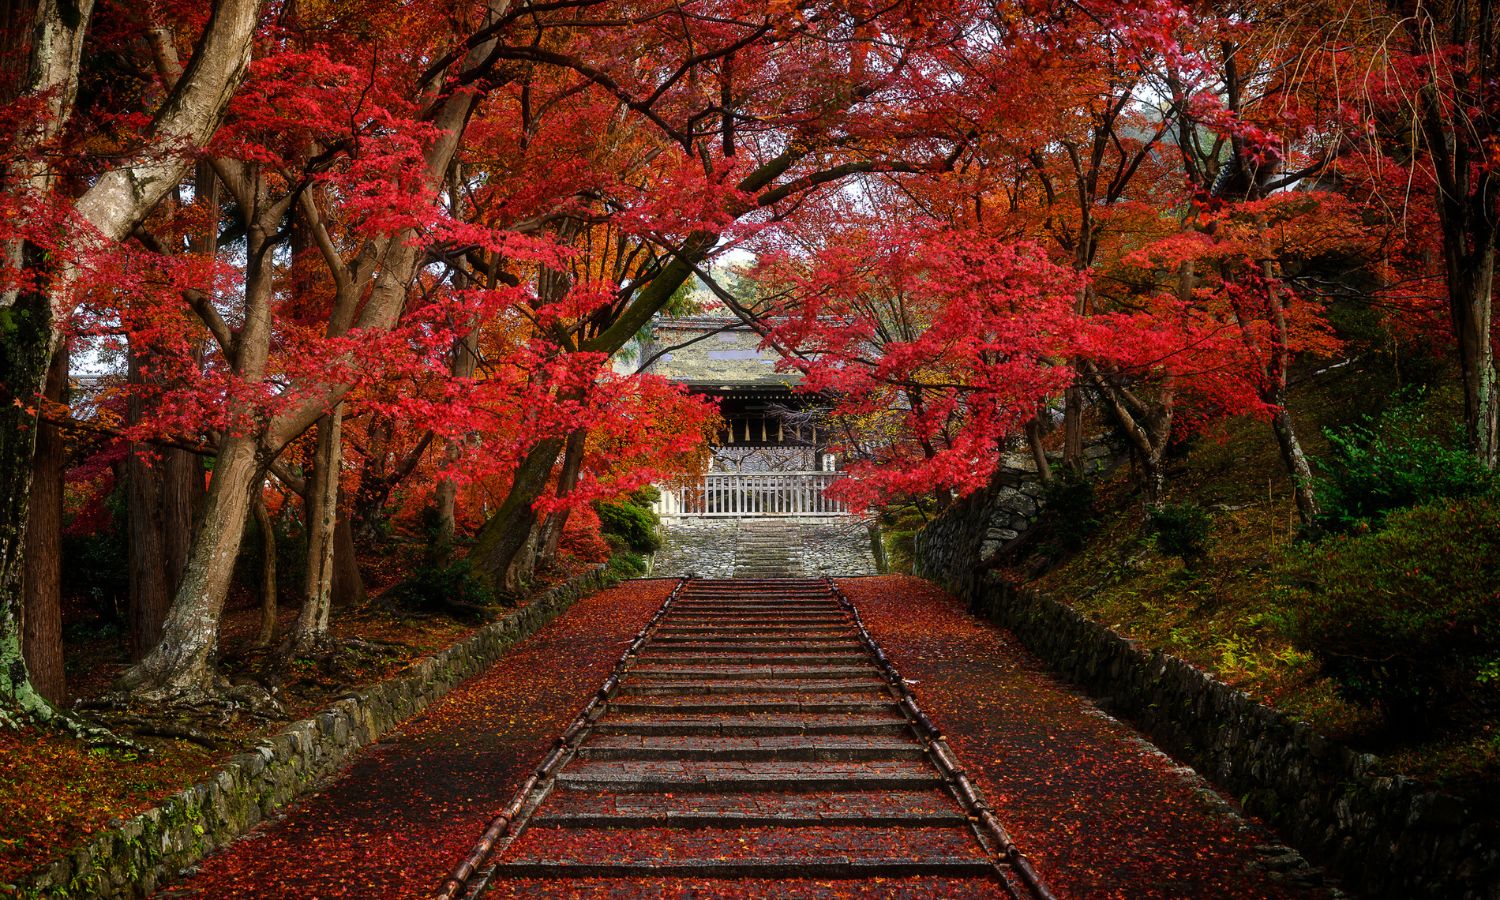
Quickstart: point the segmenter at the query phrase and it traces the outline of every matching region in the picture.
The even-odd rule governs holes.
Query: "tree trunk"
[[[31,682],[22,649],[22,633],[24,536],[27,528],[37,426],[35,398],[43,392],[51,362],[53,334],[48,304],[41,295],[27,293],[17,296],[12,306],[0,309],[0,361],[0,725],[26,717],[45,720],[53,717],[53,710]]]
[[[1161,385],[1158,398],[1154,401],[1137,397],[1124,385],[1116,383],[1090,365],[1083,368],[1091,384],[1106,400],[1106,407],[1124,433],[1132,451],[1132,459],[1140,463],[1138,484],[1146,506],[1157,506],[1165,495],[1166,481],[1165,452],[1170,441],[1175,402],[1174,387],[1170,378]]]
[[[1490,245],[1470,254],[1461,247],[1463,236],[1455,236],[1451,242],[1461,244],[1456,249],[1446,246],[1450,241],[1445,233],[1445,252],[1448,258],[1448,288],[1451,320],[1457,342],[1464,395],[1466,436],[1471,450],[1485,466],[1493,470],[1500,461],[1500,384],[1495,363],[1493,333],[1493,291],[1496,250]]]
[[[1028,446],[1040,480],[1045,484],[1051,482],[1052,478],[1051,468],[1042,441],[1042,434],[1040,418],[1036,417],[1025,425],[1025,433]],[[1080,450],[1079,458],[1083,458]]]
[[[260,535],[262,560],[260,585],[261,605],[261,621],[255,645],[258,649],[268,647],[274,640],[278,615],[277,567],[277,549],[273,524],[265,505],[262,486],[253,492],[252,509]]]
[[[121,677],[120,687],[133,692],[138,700],[148,702],[199,696],[212,690],[213,662],[217,650],[218,626],[249,512],[251,488],[263,478],[263,467],[258,458],[255,438],[235,436],[224,439],[215,463],[200,525],[184,577],[163,627],[161,639],[147,657]]]
[[[456,534],[456,505],[457,485],[452,479],[444,478],[438,481],[435,492],[437,524],[431,556],[440,565],[445,565],[451,557]],[[455,342],[450,370],[455,378],[471,379],[477,367],[477,353],[478,341],[477,322],[473,322],[465,335]],[[445,456],[450,466],[461,457],[461,445],[458,441],[448,440],[445,447]]]
[[[291,636],[290,650],[294,654],[307,651],[326,641],[333,593],[335,544],[338,518],[338,492],[342,457],[341,448],[342,404],[318,422],[315,457],[307,497],[307,568],[303,602]]]
[[[356,549],[353,538],[353,527],[348,515],[339,514],[334,532],[334,547],[332,601],[333,605],[341,608],[356,607],[363,605],[367,597],[356,555]]]
[[[33,684],[38,692],[50,702],[61,705],[66,698],[66,691],[60,605],[61,543],[66,442],[59,426],[40,423],[37,432],[32,485],[30,521],[26,532],[23,622],[23,650]],[[69,355],[65,348],[54,354],[46,381],[45,398],[52,402],[62,402],[67,390]]]
[[[1296,433],[1293,420],[1288,409],[1283,402],[1277,406],[1270,424],[1276,437],[1282,458],[1293,483],[1295,500],[1300,520],[1304,526],[1315,527],[1319,513],[1310,465]]]
[[[533,504],[546,488],[554,464],[565,443],[561,438],[545,438],[533,447],[516,471],[511,488],[500,508],[484,525],[469,556],[476,572],[491,580],[495,587],[514,592],[520,589],[520,574],[516,566],[532,535],[536,520]]]
[[[167,574],[174,596],[183,576],[191,548],[195,522],[204,498],[205,482],[203,464],[196,454],[175,447],[161,450],[163,458],[162,504],[163,542],[166,550]],[[207,256],[215,255],[219,220],[219,183],[208,160],[199,160],[195,166],[193,207],[205,217],[205,225],[189,237],[189,248],[194,253]],[[205,343],[199,339],[194,342],[193,359],[201,366]],[[213,284],[205,284],[203,289],[211,293]]]
[[[162,625],[170,607],[173,586],[170,581],[163,515],[163,465],[151,459],[152,447],[146,444],[132,444],[125,459],[129,592],[127,609],[128,643],[132,660],[142,660],[160,638]],[[132,385],[141,386],[146,351],[136,345],[129,349],[128,378]],[[141,420],[145,399],[133,394],[127,404],[127,421],[135,425]]]
[[[557,497],[567,497],[576,486],[580,478],[587,445],[588,429],[578,429],[569,434],[565,447],[563,463],[559,476]],[[537,557],[540,562],[548,563],[555,560],[561,538],[570,514],[570,508],[565,507],[548,516],[542,527],[537,543]]]
[[[1076,476],[1084,475],[1083,436],[1083,402],[1082,387],[1074,383],[1065,389],[1064,422],[1064,441],[1063,462],[1066,468]]]
[[[451,559],[456,536],[456,504],[457,484],[451,479],[443,478],[438,480],[434,492],[434,499],[436,510],[436,524],[429,556],[436,566],[446,566]],[[456,448],[450,446],[446,452],[450,461],[456,458]]]

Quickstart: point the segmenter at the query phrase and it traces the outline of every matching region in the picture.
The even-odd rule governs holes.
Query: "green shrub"
[[[913,570],[916,556],[915,541],[919,529],[909,528],[901,528],[883,532],[888,567],[891,573],[899,573],[910,574]]]
[[[1322,529],[1334,532],[1370,530],[1391,511],[1442,498],[1472,497],[1495,493],[1500,481],[1461,446],[1461,442],[1446,443],[1435,436],[1424,412],[1420,395],[1373,418],[1367,417],[1360,423],[1324,431],[1332,447],[1329,457],[1318,460],[1322,476],[1315,481]]]
[[[600,502],[595,505],[606,541],[616,536],[629,549],[638,553],[652,553],[660,547],[660,540],[657,534],[658,517],[647,505],[637,504],[632,497],[628,502],[618,504]]]
[[[632,578],[644,575],[647,571],[647,566],[644,558],[636,554],[627,552],[613,554],[607,565],[608,569],[623,578]]]
[[[1210,521],[1207,512],[1200,506],[1190,501],[1176,504],[1161,504],[1148,511],[1147,529],[1160,553],[1180,558],[1187,567],[1191,568],[1207,556],[1210,530]]]
[[[1472,498],[1432,502],[1388,515],[1383,530],[1369,534],[1332,536],[1303,548],[1281,573],[1292,580],[1293,640],[1314,654],[1348,699],[1378,707],[1392,724],[1423,726],[1456,704],[1494,706],[1500,691],[1493,674],[1500,670],[1500,504],[1492,499]]]
[[[424,566],[415,570],[409,577],[388,590],[383,598],[386,602],[416,612],[439,613],[470,620],[486,618],[499,603],[499,599],[487,583],[475,574],[467,559],[440,566]]]
[[[1101,524],[1096,507],[1096,494],[1094,484],[1087,479],[1064,469],[1045,487],[1044,502],[1051,535],[1057,546],[1068,552],[1080,550]]]

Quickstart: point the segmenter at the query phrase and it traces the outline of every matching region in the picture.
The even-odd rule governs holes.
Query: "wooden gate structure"
[[[843,475],[837,472],[771,472],[767,473],[707,473],[696,481],[663,486],[654,510],[663,518],[692,517],[816,517],[849,515],[844,504],[826,495],[825,490]]]

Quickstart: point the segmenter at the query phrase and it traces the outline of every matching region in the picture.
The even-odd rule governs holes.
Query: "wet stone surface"
[[[824,881],[837,881],[858,896],[869,882],[904,878],[898,897],[999,896],[1004,887],[989,851],[910,724],[850,617],[823,580],[691,581],[657,624],[628,670],[607,710],[546,788],[537,791],[531,815],[498,848],[480,896],[517,896],[536,883],[557,894],[589,897],[592,883],[610,881],[610,896],[722,896],[731,883],[737,896],[762,896],[752,879],[779,878],[781,896],[822,896]],[[664,875],[676,880],[677,893],[657,881]],[[721,885],[700,894],[697,882]]]

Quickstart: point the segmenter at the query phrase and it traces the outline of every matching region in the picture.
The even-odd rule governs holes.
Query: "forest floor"
[[[1195,504],[1208,512],[1211,524],[1206,557],[1190,569],[1179,559],[1158,552],[1146,530],[1144,509],[1126,465],[1098,486],[1095,527],[1080,551],[1059,549],[1057,529],[1077,529],[1080,523],[1045,523],[1020,555],[1006,562],[1005,577],[1066,603],[1150,649],[1160,649],[1184,659],[1270,705],[1305,720],[1322,733],[1379,757],[1383,772],[1419,778],[1473,799],[1475,810],[1500,810],[1500,729],[1491,717],[1460,719],[1421,733],[1389,728],[1376,710],[1342,698],[1315,658],[1293,642],[1298,609],[1285,598],[1283,565],[1302,547],[1291,489],[1272,434],[1265,422],[1239,417],[1210,430],[1173,454],[1167,502]],[[1307,451],[1316,458],[1328,451],[1324,428],[1343,426],[1377,412],[1399,386],[1399,380],[1378,362],[1356,362],[1305,380],[1292,393],[1290,408]],[[1424,400],[1436,420],[1451,421],[1455,398],[1436,391]]]
[[[0,888],[43,867],[97,833],[151,807],[172,794],[205,779],[229,758],[244,751],[258,738],[323,709],[351,690],[390,678],[415,661],[460,641],[482,623],[392,609],[373,599],[356,609],[335,608],[329,626],[342,652],[280,666],[272,651],[253,647],[260,620],[259,600],[246,588],[236,584],[221,624],[219,670],[232,683],[252,682],[274,689],[280,713],[231,715],[210,723],[194,723],[192,739],[138,734],[125,727],[117,730],[148,749],[149,753],[89,747],[63,735],[50,732],[0,730],[0,797],[5,799],[6,815],[0,818]],[[70,635],[68,669],[70,700],[86,702],[106,694],[129,663],[120,629],[76,596],[64,615]],[[363,566],[372,598],[399,578],[399,555],[391,554],[385,563]],[[587,567],[579,562],[545,574],[538,591],[580,573]],[[279,639],[292,625],[298,608],[284,605],[279,609]]]
[[[1275,874],[1296,861],[1261,825],[1242,819],[1204,784],[1045,672],[1006,632],[966,615],[957,601],[917,578],[883,577],[840,582],[894,662],[912,681],[924,708],[948,734],[969,772],[974,773],[1020,844],[1062,896],[1133,898],[1179,896],[1304,897],[1323,893],[1298,882],[1308,873]],[[608,672],[630,637],[665,597],[671,581],[632,582],[586,599],[508,654],[502,661],[366,751],[335,781],[202,863],[197,874],[164,894],[172,897],[429,896]],[[673,896],[734,897],[751,885],[733,881],[673,883]],[[630,884],[597,884],[602,896],[628,896]],[[843,896],[857,884],[823,884],[828,896]]]

